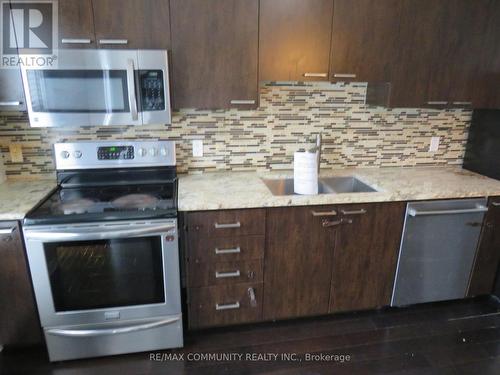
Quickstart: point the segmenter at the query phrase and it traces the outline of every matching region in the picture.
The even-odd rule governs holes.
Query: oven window
[[[58,243],[46,243],[44,247],[52,293],[56,312],[148,304],[161,303],[165,302],[163,266],[161,242],[161,236],[110,240],[101,240]]]
[[[127,85],[127,72],[123,70],[27,70],[27,76],[33,111],[38,112],[69,113],[102,113],[129,112]]]

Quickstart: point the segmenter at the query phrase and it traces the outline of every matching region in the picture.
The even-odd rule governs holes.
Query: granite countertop
[[[465,170],[460,167],[397,167],[393,168],[371,168],[367,169],[353,168],[334,170],[322,170],[319,177],[342,176],[354,176],[378,190],[378,192],[366,193],[327,194],[311,196],[273,196],[260,178],[274,178],[293,177],[293,171],[267,172],[215,172],[196,175],[181,175],[179,179],[179,211],[190,211],[266,207],[292,206],[400,201],[478,197],[500,195],[500,182]]]
[[[0,184],[0,220],[22,220],[29,211],[33,208],[55,189],[57,185],[55,180],[6,180]]]

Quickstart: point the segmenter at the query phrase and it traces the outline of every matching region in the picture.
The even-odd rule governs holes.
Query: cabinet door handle
[[[500,202],[491,202],[492,206],[498,207],[499,205],[500,207]]]
[[[124,45],[128,44],[128,40],[126,39],[100,39],[99,42],[99,44],[103,44],[120,45]]]
[[[468,106],[472,105],[472,102],[462,101],[457,101],[452,103],[454,105]]]
[[[313,211],[315,210],[311,211],[312,216],[317,217],[321,217],[336,216],[337,214],[337,212],[335,210],[319,212],[320,211]]]
[[[216,271],[215,274],[215,276],[217,279],[222,278],[228,278],[239,277],[240,275],[240,271],[238,270],[231,272],[220,272]]]
[[[335,75],[334,73],[334,78],[346,78],[351,79],[356,78],[356,74],[342,73],[336,73]]]
[[[254,100],[232,100],[231,99],[230,104],[235,105],[253,105],[257,102]]]
[[[10,235],[14,232],[15,228],[16,227],[11,227],[13,228],[8,228],[0,229],[0,235]]]
[[[81,38],[62,38],[61,41],[62,44],[91,44],[92,40],[91,39]]]
[[[1,103],[0,101],[0,106],[19,106],[23,103],[20,101],[2,101]]]
[[[249,296],[250,301],[250,305],[253,307],[255,307],[257,306],[257,302],[255,294],[255,292],[254,288],[250,287],[247,291]]]
[[[427,104],[430,105],[446,105],[449,103],[446,101],[428,101]]]
[[[323,78],[327,78],[328,74],[329,73],[317,73],[307,72],[303,74],[304,77],[308,77]]]
[[[215,254],[220,255],[226,254],[230,254],[241,253],[241,248],[239,247],[235,247],[237,248],[233,248],[223,249],[215,248]]]
[[[365,209],[361,209],[359,210],[355,210],[351,211],[345,210],[341,210],[341,213],[344,215],[362,215],[367,213],[367,210]]]
[[[215,308],[218,311],[224,310],[239,309],[240,307],[240,303],[238,302],[234,302],[236,303],[224,304],[220,304],[216,303]]]
[[[241,223],[239,221],[235,223],[220,224],[216,222],[214,225],[215,229],[226,229],[235,228],[239,228],[241,227]]]

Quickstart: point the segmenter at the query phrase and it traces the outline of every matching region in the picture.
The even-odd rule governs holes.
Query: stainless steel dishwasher
[[[483,220],[487,207],[487,198],[473,199],[447,200],[408,203],[391,304],[393,306],[399,306],[427,302],[465,298]]]

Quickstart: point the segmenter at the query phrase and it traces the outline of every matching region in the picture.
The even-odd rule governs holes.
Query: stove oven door
[[[42,324],[45,328],[50,327],[106,323],[161,317],[181,313],[177,227],[176,220],[164,220],[152,222],[125,222],[94,224],[79,224],[61,227],[40,226],[26,227],[24,231],[28,258],[39,312]]]

